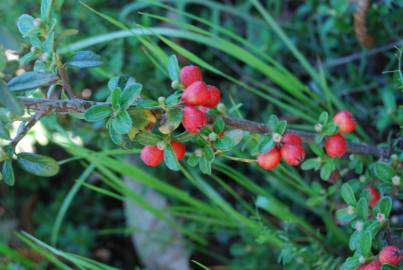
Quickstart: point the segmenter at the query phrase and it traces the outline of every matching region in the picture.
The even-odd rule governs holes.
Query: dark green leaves
[[[0,80],[0,103],[5,107],[11,112],[15,114],[20,115],[23,113],[23,109],[14,96],[9,90],[4,82]]]
[[[392,209],[392,199],[389,197],[383,197],[377,204],[375,207],[375,210],[379,213],[380,213],[384,214],[386,218],[389,216]]]
[[[164,150],[164,161],[167,167],[172,170],[177,171],[180,169],[180,166],[174,151],[173,150],[172,146],[170,144],[166,144]]]
[[[16,77],[15,77],[8,82],[8,88],[12,91],[26,91],[35,89],[42,86],[48,85],[56,81],[57,77],[52,74],[48,73],[44,73],[40,72],[30,71],[31,72],[26,72]]]
[[[140,95],[142,89],[142,85],[138,83],[134,83],[124,89],[120,95],[120,99],[119,102],[122,109],[125,110],[129,108],[140,96]]]
[[[306,160],[301,164],[301,168],[304,170],[309,170],[313,169],[318,170],[320,168],[321,164],[321,159],[315,158],[311,158]]]
[[[103,62],[101,58],[98,54],[97,54],[91,51],[80,51],[71,57],[71,58],[67,63],[69,66],[77,68],[89,68],[98,66],[104,63]]]
[[[231,138],[227,136],[223,136],[223,137],[216,140],[215,144],[217,148],[218,149],[222,151],[227,151],[231,149],[234,145],[234,144]]]
[[[178,83],[180,79],[179,76],[179,66],[178,61],[176,55],[171,55],[168,60],[168,66],[167,64],[168,69],[168,73],[171,80],[172,81],[178,81]]]
[[[372,171],[375,177],[386,183],[391,183],[392,179],[392,178],[395,174],[393,170],[390,166],[386,164],[381,162],[377,162],[372,165]]]
[[[15,182],[14,172],[13,169],[11,160],[4,160],[2,166],[2,173],[4,181],[7,185],[13,186]]]
[[[346,183],[342,185],[341,190],[341,195],[343,199],[346,203],[350,205],[354,205],[356,204],[356,200],[353,189],[351,187],[348,183]]]
[[[371,234],[367,231],[362,231],[360,234],[360,236],[357,248],[358,252],[364,256],[367,257],[369,256],[371,252],[372,240]]]
[[[38,176],[50,177],[58,173],[59,169],[58,163],[53,159],[49,157],[37,154],[27,153],[21,153],[17,155],[17,161],[22,169],[28,172]]]
[[[169,134],[178,128],[182,120],[182,116],[183,116],[182,110],[178,108],[173,108],[175,109],[170,109],[165,115],[162,122],[160,127],[159,128],[160,132],[164,134]]]
[[[117,133],[122,134],[127,134],[130,130],[132,126],[132,120],[130,116],[127,111],[120,111],[116,116],[112,118],[111,123],[112,127]]]
[[[91,122],[95,122],[106,118],[110,116],[112,114],[112,110],[110,106],[108,105],[95,105],[86,110],[86,111],[84,115],[86,120]]]

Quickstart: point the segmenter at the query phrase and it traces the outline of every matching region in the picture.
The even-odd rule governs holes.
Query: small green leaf
[[[368,201],[365,197],[361,197],[358,202],[356,207],[357,211],[358,217],[363,220],[367,220],[368,218]]]
[[[271,136],[264,136],[260,139],[259,144],[259,151],[260,153],[264,153],[270,150],[275,146],[275,142],[273,140]]]
[[[279,121],[278,117],[275,115],[270,115],[269,119],[267,123],[267,124],[271,130],[274,130],[276,126]]]
[[[198,156],[194,153],[192,153],[189,157],[187,161],[188,164],[192,167],[198,166],[196,165],[199,163],[200,157]]]
[[[357,249],[363,256],[367,257],[371,254],[372,240],[371,234],[367,231],[362,231],[360,235],[359,243],[358,244]]]
[[[356,204],[356,200],[353,189],[351,187],[348,183],[344,183],[341,188],[341,195],[343,199],[346,203],[350,205],[354,205]]]
[[[372,165],[372,170],[375,177],[386,183],[390,183],[392,182],[392,178],[395,174],[393,170],[390,166],[385,163],[381,162],[377,162]]]
[[[26,72],[18,76],[11,79],[8,83],[8,88],[12,91],[26,91],[35,89],[42,86],[48,85],[56,81],[57,77],[52,74],[48,73],[43,73],[32,71],[28,72]]]
[[[22,107],[15,97],[14,96],[9,90],[6,84],[1,80],[0,81],[0,104],[7,108],[9,111],[17,115],[22,115],[24,111]]]
[[[177,55],[171,55],[168,60],[168,73],[171,80],[172,81],[180,81],[179,74],[179,65],[178,60],[176,56]]]
[[[80,51],[71,57],[71,58],[67,63],[69,66],[77,68],[89,68],[98,66],[104,64],[101,58],[102,57],[97,54],[91,51]]]
[[[321,164],[321,160],[320,160],[317,158],[312,158],[304,161],[301,165],[301,169],[305,170],[309,170],[313,169],[318,170],[320,168]]]
[[[319,119],[319,123],[323,125],[322,126],[326,124],[328,120],[328,113],[325,111],[324,111],[320,114]]]
[[[110,106],[106,105],[95,105],[86,110],[84,116],[87,121],[94,122],[102,120],[106,118],[112,114],[112,110]]]
[[[225,132],[225,136],[229,137],[232,141],[234,146],[238,145],[242,140],[244,136],[245,131],[238,129],[232,129],[234,130],[227,131]]]
[[[132,120],[130,116],[127,111],[120,111],[116,116],[112,118],[111,123],[112,128],[118,133],[121,134],[127,134],[130,130],[132,127]]]
[[[204,156],[202,156],[199,161],[199,167],[202,173],[210,175],[211,173],[211,161],[210,161]]]
[[[330,163],[331,162],[326,162],[322,167],[320,171],[320,175],[321,179],[326,180],[328,180],[331,174],[334,169],[334,164]]]
[[[209,161],[213,161],[215,157],[214,152],[214,151],[210,145],[207,145],[203,147],[203,156]]]
[[[7,60],[4,49],[0,46],[0,73],[5,69],[7,62]]]
[[[125,110],[129,108],[140,96],[140,95],[142,89],[142,85],[138,83],[134,83],[124,89],[120,95],[120,99],[119,102],[122,109]]]
[[[355,250],[356,250],[359,244],[359,241],[361,237],[361,232],[363,231],[355,231],[350,237],[349,242],[349,246],[350,250],[354,251]]]
[[[182,110],[178,108],[173,108],[175,109],[170,109],[165,115],[165,117],[161,123],[161,125],[159,128],[160,132],[164,134],[169,134],[171,133],[178,128],[181,123],[183,115]]]
[[[216,148],[222,151],[227,151],[231,150],[231,149],[234,145],[234,144],[231,138],[226,135],[222,137],[217,139],[215,142]]]
[[[321,134],[325,136],[329,136],[335,134],[337,132],[338,128],[333,122],[329,122],[331,123],[328,123],[324,125],[323,125],[322,129]]]
[[[120,76],[114,76],[116,77],[112,77],[108,82],[108,87],[110,91],[112,91],[116,88],[118,87],[120,79]]]
[[[356,257],[349,257],[342,265],[340,269],[341,270],[356,270],[357,268],[360,264],[359,259]]]
[[[385,215],[386,219],[389,216],[392,209],[392,199],[388,196],[386,196],[379,200],[379,201],[376,206],[377,211]]]
[[[347,207],[345,208],[337,209],[336,214],[337,219],[343,223],[348,223],[352,221],[352,220],[356,218],[356,214],[350,214],[348,213],[348,209]]]
[[[287,121],[283,120],[280,121],[279,120],[277,124],[276,124],[274,129],[273,130],[274,133],[279,133],[277,134],[283,135],[287,127]]]
[[[108,129],[110,137],[113,142],[118,145],[122,145],[123,141],[123,136],[117,132],[116,131],[112,126],[113,125],[109,125]]]
[[[159,143],[163,140],[163,138],[157,134],[151,132],[145,131],[143,131],[136,135],[135,140],[140,144],[145,146],[148,145],[155,145]]]
[[[224,121],[222,117],[217,117],[214,122],[213,127],[214,132],[217,133],[218,133],[224,130],[225,126],[225,125]]]
[[[122,92],[120,88],[116,88],[112,90],[111,97],[111,101],[113,110],[116,111],[120,109],[120,98],[121,92]]]
[[[172,146],[169,144],[167,144],[164,149],[164,161],[167,167],[172,170],[177,171],[180,169],[180,166],[175,153],[173,150]]]
[[[20,16],[17,21],[17,25],[18,29],[23,36],[24,37],[33,32],[36,28],[35,24],[34,23],[34,19],[32,16],[25,14],[24,14]]]
[[[41,3],[41,9],[40,7],[41,13],[41,20],[46,21],[48,21],[50,15],[52,3],[53,0],[42,0]]]
[[[7,185],[12,186],[14,185],[15,181],[14,173],[11,160],[6,160],[4,161],[3,162],[2,169],[2,173],[4,181]]]
[[[48,177],[56,175],[59,171],[59,164],[53,159],[49,157],[37,154],[29,153],[21,153],[17,155],[17,161],[21,168],[28,172],[38,176]]]

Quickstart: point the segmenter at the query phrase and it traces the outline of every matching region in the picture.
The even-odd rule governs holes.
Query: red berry
[[[220,101],[221,97],[221,93],[219,89],[215,86],[211,85],[208,85],[209,98],[207,99],[203,105],[209,108],[214,108]]]
[[[291,133],[287,133],[283,136],[282,141],[283,144],[293,144],[298,145],[302,144],[302,140],[300,136],[295,133],[289,132]]]
[[[356,127],[356,124],[354,119],[351,113],[347,111],[341,111],[343,112],[339,112],[334,116],[333,121],[335,125],[339,128],[340,133],[346,133],[354,131]]]
[[[304,160],[305,156],[305,151],[302,145],[300,144],[294,144],[288,143],[281,146],[281,155],[284,160],[285,161],[289,164],[293,166],[297,166],[298,165]]]
[[[368,264],[364,265],[364,268],[359,268],[357,269],[364,270],[381,270],[381,265],[379,261],[377,260],[374,261]]]
[[[209,98],[209,93],[207,85],[202,81],[198,81],[191,84],[191,85],[186,88],[182,95],[182,98],[183,102],[187,105],[194,106],[203,105]]]
[[[163,150],[162,150],[157,146],[153,145],[149,145],[147,146],[146,146],[142,149],[140,157],[145,164],[149,166],[154,167],[159,165],[163,159]]]
[[[381,264],[387,264],[391,265],[396,266],[400,264],[402,258],[402,254],[399,248],[395,246],[387,246],[383,248],[379,254],[379,260]]]
[[[194,107],[188,106],[186,106],[183,110],[183,114],[182,123],[186,131],[187,131],[191,133],[196,133],[200,132],[200,129],[205,126],[207,122],[207,118],[205,113],[199,110]]]
[[[325,144],[326,153],[331,157],[341,157],[345,154],[346,150],[346,141],[342,135],[338,134],[335,135],[327,137],[324,144]]]
[[[180,78],[182,82],[185,86],[186,87],[190,86],[193,83],[197,81],[201,81],[202,79],[202,73],[199,67],[197,66],[192,65],[188,65],[188,66],[183,67],[180,72]]]
[[[267,170],[272,170],[279,164],[281,159],[281,155],[279,149],[276,147],[274,147],[274,148],[264,153],[259,154],[257,158],[257,163],[258,161],[259,166]]]
[[[172,141],[171,143],[173,150],[174,151],[176,156],[179,161],[183,159],[185,155],[186,151],[186,149],[185,144],[182,143],[177,141]]]
[[[366,270],[366,267],[369,265],[367,264],[363,264],[361,265],[356,269],[359,270]]]
[[[371,186],[368,186],[367,189],[370,195],[370,199],[369,204],[372,208],[375,204],[376,205],[380,198],[380,194],[377,189]]]

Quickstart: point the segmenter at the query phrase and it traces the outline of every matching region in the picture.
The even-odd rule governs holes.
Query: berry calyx
[[[396,266],[400,264],[402,258],[402,254],[399,248],[395,246],[390,245],[383,248],[379,254],[379,260],[381,264],[387,264],[391,265]]]
[[[202,73],[199,67],[197,66],[192,65],[188,65],[188,66],[183,67],[180,72],[180,79],[181,81],[185,86],[186,87],[190,86],[191,84],[197,81],[201,81],[202,79]]]
[[[375,204],[376,205],[380,198],[380,194],[377,189],[371,186],[368,186],[367,189],[370,195],[370,199],[369,204],[372,208]]]
[[[207,118],[205,113],[191,106],[186,106],[183,110],[183,114],[182,123],[186,131],[190,132],[191,133],[199,133],[201,128],[205,126],[207,122]]]
[[[205,106],[209,108],[213,108],[217,106],[221,99],[221,93],[219,89],[216,86],[210,85],[207,86],[209,97],[209,98],[205,100],[203,106]]]
[[[200,81],[196,81],[186,88],[182,95],[182,99],[185,104],[191,106],[195,106],[204,105],[204,103],[206,103],[209,98],[209,93],[207,85],[204,82]]]
[[[341,157],[345,154],[346,150],[346,142],[345,138],[341,135],[337,134],[332,136],[327,137],[324,144],[325,146],[326,153],[331,157]]]
[[[333,121],[335,125],[339,128],[339,132],[342,133],[346,133],[354,131],[356,127],[356,123],[351,113],[347,111],[341,111],[343,112],[339,112],[334,116]]]
[[[143,148],[140,155],[141,160],[148,166],[155,167],[159,165],[162,162],[163,158],[163,150],[161,150],[158,146],[154,145],[148,145]]]
[[[293,166],[297,166],[298,165],[304,160],[305,156],[305,151],[302,145],[300,144],[296,144],[286,143],[288,144],[284,144],[281,148],[281,155],[284,160],[284,161]]]
[[[186,148],[185,144],[182,143],[177,141],[173,141],[172,140],[171,145],[178,161],[182,160],[184,157],[186,152]]]
[[[282,139],[282,143],[287,144],[293,144],[298,145],[302,144],[302,140],[300,136],[295,133],[291,132],[287,132],[289,133],[284,134]]]
[[[260,167],[267,170],[272,170],[279,164],[281,160],[281,156],[280,151],[277,147],[274,147],[274,148],[264,153],[259,154],[257,158],[257,161]]]
[[[361,266],[356,270],[360,269],[358,270],[381,270],[381,263],[377,260],[376,260],[372,262]]]

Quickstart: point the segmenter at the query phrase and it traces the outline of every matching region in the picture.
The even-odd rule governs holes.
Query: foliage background
[[[172,29],[170,40],[196,54],[189,59],[179,58],[183,65],[200,57],[210,66],[231,77],[205,70],[207,80],[218,85],[224,94],[224,102],[234,106],[234,115],[260,121],[273,113],[289,121],[292,127],[311,130],[322,109],[336,110],[340,106],[351,111],[363,125],[358,137],[370,143],[381,143],[396,135],[402,122],[401,105],[402,98],[399,72],[384,73],[398,69],[398,50],[389,45],[402,40],[403,3],[399,1],[372,1],[367,15],[368,29],[381,53],[372,54],[360,47],[355,34],[352,15],[357,6],[347,0],[331,1],[260,1],[286,35],[283,39],[252,5],[252,1],[166,1],[171,6],[208,21],[209,25],[146,1],[105,1],[87,0],[87,5],[130,26],[157,27]],[[340,258],[348,257],[348,249],[340,238],[324,233],[323,246],[319,246],[312,235],[301,235],[297,226],[305,226],[312,232],[324,230],[323,221],[331,218],[340,200],[337,195],[339,183],[333,185],[323,182],[313,173],[303,173],[283,166],[274,173],[265,172],[255,167],[234,163],[218,164],[212,177],[200,176],[196,171],[188,170],[188,177],[162,168],[154,169],[144,168],[135,158],[131,170],[139,168],[165,183],[172,185],[220,208],[213,216],[216,220],[219,214],[238,212],[254,222],[250,228],[236,226],[237,214],[225,220],[224,225],[214,226],[207,222],[184,218],[184,227],[208,241],[205,245],[189,244],[193,259],[209,266],[228,265],[259,269],[270,267],[283,269],[278,259],[278,250],[273,248],[269,235],[278,234],[285,239],[301,236],[305,250],[287,244],[279,256],[284,261],[298,253],[305,261],[306,269],[340,263]],[[168,80],[140,39],[130,36],[120,39],[107,40],[114,32],[122,30],[92,12],[77,1],[68,0],[64,1],[56,0],[55,12],[59,18],[60,47],[69,56],[69,46],[81,46],[83,41],[98,39],[91,49],[102,55],[106,65],[89,71],[70,73],[75,89],[88,89],[80,93],[84,98],[102,100],[107,94],[106,81],[114,75],[129,74],[145,85],[144,93],[153,99],[170,92]],[[87,188],[81,188],[73,200],[61,226],[57,247],[61,250],[86,256],[123,269],[130,269],[141,264],[131,244],[130,233],[120,229],[126,226],[122,202]],[[11,232],[22,229],[49,244],[56,216],[75,180],[79,178],[91,160],[64,163],[61,173],[48,181],[17,171],[18,184],[14,188],[0,187],[0,230],[2,250],[7,246],[15,247],[22,254],[28,250]],[[101,126],[93,126],[71,117],[49,118],[42,122],[44,127],[30,134],[36,151],[62,160],[84,154],[78,150],[67,149],[52,142],[41,144],[41,135],[47,137],[66,129],[79,137],[88,148],[98,151],[114,148]],[[38,1],[10,0],[0,2],[0,17],[4,20],[0,29],[0,45],[19,51],[27,51],[14,24],[21,13],[39,14]],[[292,77],[298,78],[308,89],[302,97],[297,95],[290,80],[273,84],[274,72],[269,68],[282,69],[271,62],[271,58],[288,70]],[[232,32],[246,41],[241,47],[254,46],[265,65],[223,42],[230,38],[221,30]],[[260,191],[290,209],[269,210],[272,215],[266,215],[255,209],[254,202]],[[208,31],[215,43],[205,43],[197,36],[189,34],[184,23],[190,23]],[[150,42],[157,45],[170,55],[174,51],[154,36],[148,36]],[[105,188],[111,187],[94,173],[87,182]],[[137,11],[159,15],[172,21],[164,21]],[[309,69],[310,64],[318,70],[316,80]],[[295,46],[297,51],[293,53],[283,40]],[[317,255],[323,258],[316,266],[312,259]],[[326,93],[320,79],[325,77],[328,88]],[[170,200],[173,205],[180,204],[174,195]],[[342,64],[334,65],[345,56],[350,56]],[[41,260],[41,267],[47,268],[47,261]],[[227,165],[236,166],[236,171],[231,171]],[[291,264],[290,269],[299,269],[297,264]],[[255,192],[253,184],[262,189]],[[6,256],[3,262],[12,264]],[[14,69],[9,63],[7,68]]]

